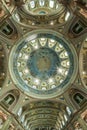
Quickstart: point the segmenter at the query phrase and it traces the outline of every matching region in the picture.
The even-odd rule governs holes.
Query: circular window
[[[39,31],[34,31],[26,35],[25,38],[20,40],[13,48],[10,55],[9,65],[9,69],[13,80],[18,88],[25,92],[27,95],[39,98],[49,98],[57,96],[62,93],[63,93],[66,88],[72,83],[75,78],[75,77],[77,70],[77,57],[75,51],[73,47],[70,43],[68,44],[66,40],[62,38],[62,37],[60,34],[50,30],[37,30]]]

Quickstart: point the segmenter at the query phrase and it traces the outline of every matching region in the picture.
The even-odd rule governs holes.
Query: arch
[[[77,109],[83,105],[86,101],[86,94],[82,91],[75,89],[70,90],[72,91],[69,95],[72,102],[75,106],[76,108],[77,106]]]
[[[17,102],[19,98],[19,94],[20,95],[18,91],[14,89],[15,90],[12,90],[4,94],[2,100],[1,99],[1,104],[8,108],[15,105]]]
[[[81,104],[83,102],[84,98],[84,96],[80,93],[75,93],[73,97],[77,104]]]
[[[9,93],[3,98],[2,102],[1,100],[2,105],[3,105],[8,108],[14,103],[16,99],[15,98],[13,94]]]
[[[2,26],[1,29],[2,33],[6,35],[7,36],[11,35],[13,33],[13,29],[9,24],[9,22],[8,24],[5,20],[5,22]]]

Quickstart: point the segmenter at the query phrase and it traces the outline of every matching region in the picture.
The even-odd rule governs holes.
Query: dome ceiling
[[[0,129],[5,130],[75,130],[79,129],[86,130],[87,128],[87,71],[87,12],[86,10],[87,6],[87,2],[78,0],[15,0],[1,0],[0,3],[0,124]]]
[[[63,11],[63,7],[64,8],[62,4],[58,4],[60,3],[56,0],[27,0],[24,6],[23,7],[24,10],[28,12],[26,13],[29,13],[33,15],[52,15],[56,13],[59,13],[62,9]]]
[[[50,34],[48,30],[39,30],[32,32],[25,37],[25,41],[24,38],[21,42],[21,39],[17,44],[12,50],[10,57],[9,64],[9,69],[11,73],[11,75],[14,81],[17,85],[19,89],[24,89],[21,91],[23,91],[30,96],[33,96],[37,98],[49,98],[57,96],[62,93],[66,89],[70,83],[72,83],[74,79],[77,71],[77,64],[76,53],[73,47],[74,46],[69,45],[69,44],[66,40],[61,38],[62,36],[59,34],[55,32],[52,35],[53,31],[50,31]],[[74,74],[74,78],[73,77]]]
[[[70,12],[69,8],[67,8],[60,3],[56,0],[39,0],[41,1],[37,0],[27,0],[26,2],[21,4],[20,7],[13,11],[16,13],[13,13],[13,19],[18,23],[21,25],[24,25],[26,28],[26,26],[31,28],[35,27],[36,29],[38,24],[38,27],[42,27],[43,26],[48,25],[48,26],[50,29],[52,25],[59,26],[59,24],[65,23],[69,18],[70,16]],[[24,16],[25,18],[27,20],[24,20]]]

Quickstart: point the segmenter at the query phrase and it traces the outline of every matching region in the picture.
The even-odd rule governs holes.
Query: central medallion
[[[45,56],[41,57],[37,62],[37,67],[39,71],[43,73],[48,71],[50,68],[51,63],[50,62],[49,58]]]
[[[77,56],[74,49],[72,45],[67,42],[59,33],[50,30],[50,32],[47,30],[37,30],[39,31],[34,31],[26,35],[24,39],[19,41],[13,48],[10,55],[9,62],[9,68],[11,75],[12,78],[16,86],[28,95],[36,98],[51,98],[59,95],[63,93],[65,89],[69,87],[69,86],[73,81],[77,72]]]
[[[39,78],[41,80],[47,80],[51,77],[55,75],[56,75],[57,71],[57,67],[59,66],[59,58],[55,51],[49,48],[41,47],[43,48],[40,48],[34,51],[30,54],[30,57],[27,63],[28,68],[30,71],[31,75],[35,77],[35,78]]]

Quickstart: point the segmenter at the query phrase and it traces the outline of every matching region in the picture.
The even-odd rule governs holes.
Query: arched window
[[[24,114],[21,118],[21,122],[23,123],[25,119],[25,115]]]
[[[65,121],[68,121],[67,115],[65,113],[64,116]]]
[[[69,107],[66,107],[66,110],[69,116],[70,116],[72,112],[71,111]]]
[[[83,103],[84,103],[85,100],[83,99],[85,99],[83,95],[79,93],[76,93],[73,97],[76,103],[80,105]]]
[[[15,100],[14,96],[12,94],[8,94],[4,99],[2,102],[5,106],[10,107],[8,106],[12,105]]]
[[[13,32],[13,30],[11,26],[6,22],[2,25],[1,29],[2,31],[5,35],[11,35]]]
[[[72,28],[72,31],[73,33],[78,35],[79,34],[85,29],[85,25],[80,21],[77,21]]]
[[[22,108],[20,108],[18,112],[18,116],[21,116],[22,112]]]
[[[65,126],[65,123],[63,119],[62,121],[62,125]]]
[[[70,12],[67,12],[65,16],[65,21],[69,21],[68,20],[70,16]]]
[[[26,127],[27,123],[27,119],[24,124],[24,127]]]

